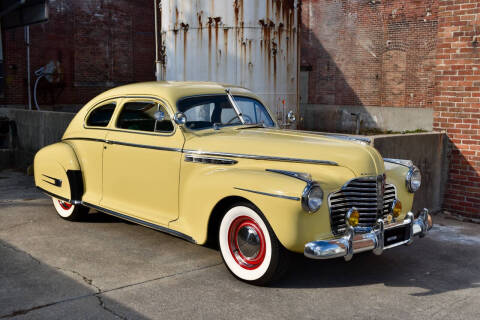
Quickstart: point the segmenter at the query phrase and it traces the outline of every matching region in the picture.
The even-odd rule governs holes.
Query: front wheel
[[[81,205],[75,205],[65,201],[52,197],[52,200],[55,208],[60,217],[67,220],[73,221],[77,221],[82,219],[88,214],[89,208],[85,207]]]
[[[265,285],[279,278],[287,271],[288,265],[288,253],[279,242],[270,226],[258,209],[249,203],[241,203],[230,208],[226,213],[222,219],[219,230],[219,245],[223,260],[231,273],[236,277],[248,283],[259,285]]]

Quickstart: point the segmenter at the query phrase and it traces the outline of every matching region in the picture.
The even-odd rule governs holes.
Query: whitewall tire
[[[52,197],[53,204],[59,216],[66,220],[75,221],[80,220],[85,217],[89,210],[88,208],[80,205],[74,205],[68,202]]]
[[[288,262],[286,250],[282,247],[271,228],[266,220],[257,208],[249,203],[239,203],[229,208],[222,219],[219,229],[219,245],[222,257],[229,271],[236,277],[246,282],[258,285],[264,285],[279,278],[287,269]]]

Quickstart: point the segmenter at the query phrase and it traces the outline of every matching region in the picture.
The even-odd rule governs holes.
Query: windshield
[[[241,120],[231,103],[227,95],[206,95],[204,96],[199,96],[182,99],[178,104],[178,111],[184,113],[186,117],[186,127],[193,130],[207,129],[214,127],[243,125]],[[267,127],[273,127],[274,123],[264,106],[257,100],[249,97],[239,96],[233,96],[234,99],[244,120],[245,124],[258,124]]]

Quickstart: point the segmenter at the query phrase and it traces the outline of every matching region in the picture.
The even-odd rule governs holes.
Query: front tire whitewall
[[[246,282],[258,285],[264,285],[279,278],[287,269],[289,259],[286,250],[282,247],[271,228],[256,207],[248,203],[239,203],[227,210],[221,221],[219,229],[219,245],[222,257],[229,271],[236,277]],[[236,239],[236,233],[242,226],[246,226],[258,236],[255,243],[259,244],[257,250],[250,259],[243,254],[239,248],[240,238]]]

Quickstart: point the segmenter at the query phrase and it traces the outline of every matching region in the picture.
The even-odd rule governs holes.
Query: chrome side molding
[[[188,162],[199,163],[210,164],[231,165],[238,163],[238,161],[231,159],[219,158],[202,156],[198,156],[186,154],[183,161]]]

